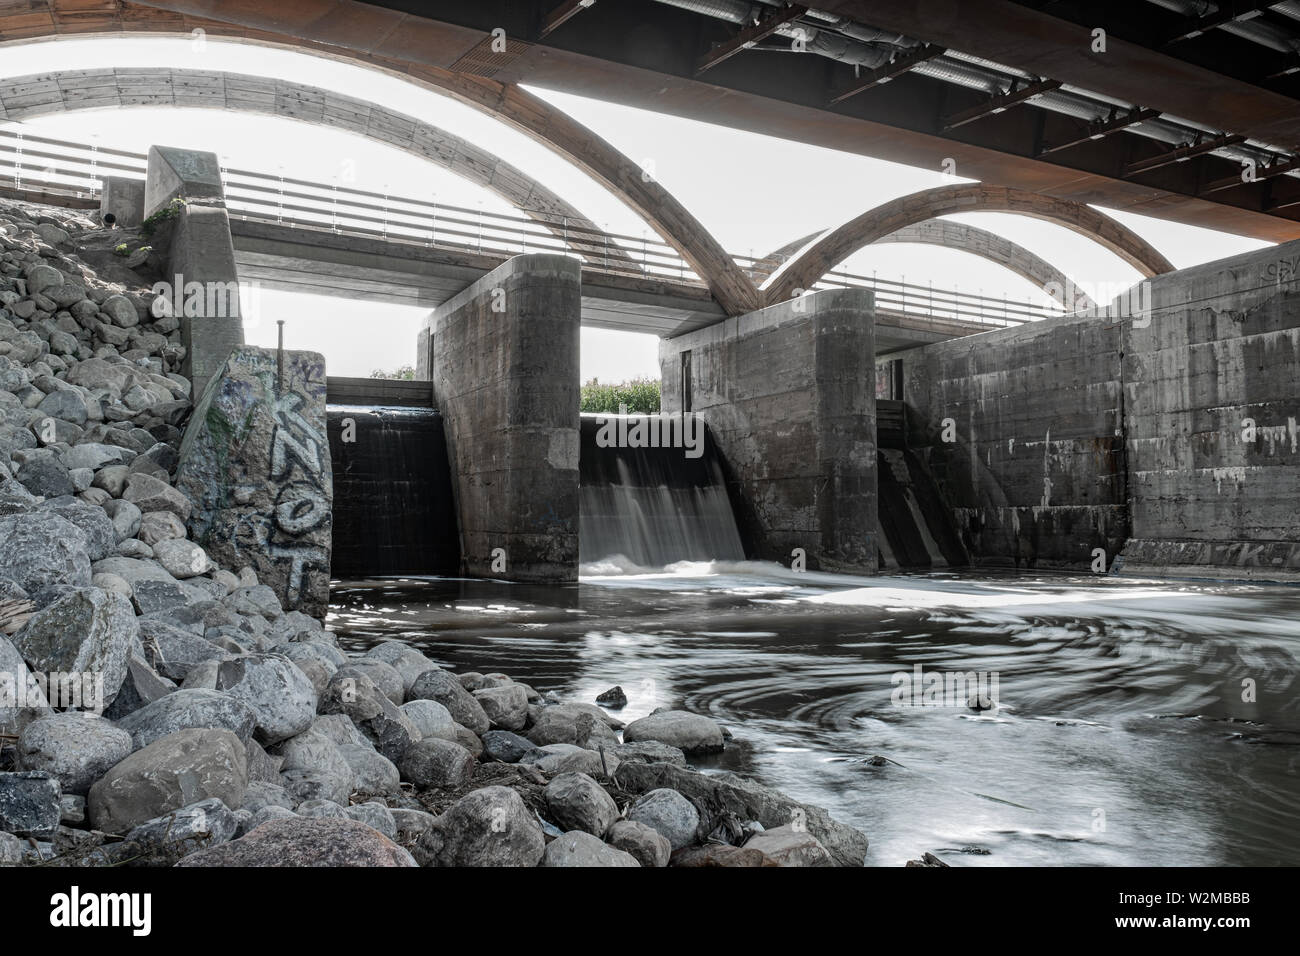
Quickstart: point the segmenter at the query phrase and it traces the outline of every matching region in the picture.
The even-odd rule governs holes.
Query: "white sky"
[[[761,255],[811,232],[831,227],[894,197],[954,180],[939,173],[545,90],[533,91],[596,131],[650,171],[733,253]],[[602,187],[552,152],[484,114],[403,80],[364,68],[295,52],[217,40],[88,38],[3,46],[0,77],[124,65],[199,68],[277,77],[334,89],[434,123],[475,143],[525,170],[605,227],[634,237],[647,232],[643,222]],[[338,181],[360,188],[504,213],[510,209],[493,194],[409,154],[353,135],[277,118],[206,109],[131,107],[69,113],[26,121],[22,128],[41,135],[143,152],[152,144],[212,150],[232,166],[327,183]],[[324,351],[332,375],[360,375],[413,363],[415,333],[425,310],[263,290],[245,334],[253,344],[274,345],[276,319],[285,319],[287,345]],[[967,253],[931,246],[891,244],[862,250],[844,265],[850,271],[1039,303],[1046,301],[1040,289],[1008,271]],[[1056,264],[1085,286],[1136,282],[1136,270],[1088,239],[1049,223],[1007,214],[967,214],[952,218],[1001,233]],[[1148,240],[1179,268],[1263,247],[1267,242],[1106,210]],[[659,377],[655,337],[585,328],[582,335],[582,377],[614,381],[635,376]],[[804,181],[790,184],[791,169],[804,170]],[[769,193],[773,182],[784,184],[776,195]]]

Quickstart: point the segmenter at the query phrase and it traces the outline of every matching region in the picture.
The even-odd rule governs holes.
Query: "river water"
[[[760,562],[678,563],[656,573],[605,565],[584,566],[580,584],[564,587],[434,578],[335,582],[329,625],[351,650],[389,639],[405,640],[455,671],[504,672],[539,689],[586,701],[618,683],[630,698],[618,717],[627,722],[660,706],[678,706],[715,716],[735,735],[725,753],[699,766],[737,770],[829,812],[870,836],[868,865],[897,866],[930,850],[952,865],[1300,865],[1300,588],[1038,575],[936,574],[864,578],[796,572]],[[955,686],[946,694],[923,696],[932,674],[984,676],[984,702]]]

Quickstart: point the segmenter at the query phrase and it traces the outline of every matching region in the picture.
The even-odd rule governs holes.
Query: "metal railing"
[[[574,255],[592,269],[612,274],[701,287],[704,283],[672,245],[647,233],[639,237],[609,232],[586,220],[535,212],[498,213],[437,202],[436,197],[411,197],[222,166],[227,209],[233,217],[335,233],[499,256],[545,252]],[[0,128],[0,184],[16,190],[81,200],[98,198],[105,175],[145,178],[147,155],[80,144]],[[1002,327],[1062,314],[1062,309],[834,270],[822,278],[813,288],[866,288],[874,291],[878,310],[918,318]],[[760,258],[734,255],[735,262],[753,275]]]

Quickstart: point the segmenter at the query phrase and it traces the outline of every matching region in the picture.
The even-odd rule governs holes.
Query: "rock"
[[[455,727],[456,737],[455,742],[459,744],[471,753],[477,760],[481,758],[483,751],[482,741],[477,735],[468,729],[456,723]]]
[[[556,704],[542,709],[533,724],[524,735],[538,745],[558,743],[574,744],[585,749],[593,749],[602,744],[607,752],[611,752],[621,743],[614,731],[583,708],[570,704]]]
[[[241,347],[234,350],[195,408],[180,456],[175,484],[196,505],[188,525],[191,539],[202,545],[219,566],[236,567],[252,561],[259,581],[270,586],[284,608],[323,617],[328,606],[332,497],[331,461],[326,426],[325,357],[313,352],[285,352],[283,380],[278,383],[276,350]],[[258,544],[248,539],[249,533],[266,536]],[[266,547],[266,538],[274,535],[274,548]],[[229,439],[235,433],[241,437],[236,444]]]
[[[342,804],[333,801],[321,799],[309,799],[300,803],[295,811],[298,816],[313,819],[349,819]]]
[[[29,723],[23,731],[17,743],[17,762],[20,770],[45,772],[57,778],[63,794],[85,795],[95,781],[132,752],[132,740],[130,734],[114,726],[108,721],[91,715],[70,712],[51,715]]]
[[[544,867],[638,867],[640,863],[630,854],[606,844],[596,837],[581,831],[574,831],[563,834],[547,845],[540,865]]]
[[[526,692],[521,686],[511,685],[473,691],[473,696],[480,704],[494,729],[515,731],[524,728],[528,715],[528,701]]]
[[[54,419],[65,421],[80,426],[87,422],[88,414],[86,404],[80,393],[71,387],[50,392],[37,406],[37,411]]]
[[[240,808],[255,813],[268,806],[273,806],[293,810],[294,802],[292,797],[283,787],[273,783],[254,781],[250,781],[246,790],[244,800]]]
[[[318,705],[318,711],[322,714],[344,713],[382,755],[400,766],[402,757],[408,747],[420,739],[420,731],[364,674],[356,677],[333,677]]]
[[[455,741],[457,725],[447,708],[434,700],[416,699],[403,704],[400,709],[415,726],[423,737],[435,737]]]
[[[477,762],[470,752],[458,744],[438,738],[426,738],[409,746],[398,764],[402,777],[422,789],[433,787],[458,787],[472,779]]]
[[[142,525],[142,514],[137,506],[131,502],[115,499],[104,504],[103,509],[113,525],[116,540],[120,543],[136,536]]]
[[[86,822],[86,798],[82,795],[64,793],[61,798],[60,807],[60,823],[67,826],[80,826]]]
[[[41,770],[12,773],[0,773],[0,830],[21,837],[49,838],[59,826],[61,811],[61,793],[58,778]]]
[[[13,865],[22,863],[26,854],[27,845],[17,837],[9,833],[0,831],[0,865]]]
[[[868,838],[859,831],[836,821],[822,808],[797,802],[777,791],[731,773],[705,774],[667,764],[642,764],[631,762],[620,765],[615,774],[618,785],[631,793],[642,793],[666,786],[687,796],[698,805],[720,813],[729,813],[741,820],[754,820],[770,830],[798,820],[803,821],[809,831],[827,850],[838,866],[862,867],[868,847]],[[704,828],[712,831],[708,821]]]
[[[4,545],[0,550],[0,578],[8,578],[29,593],[35,593],[46,587],[57,584],[67,584],[79,587],[89,587],[92,576],[87,542],[81,531],[65,519],[51,513],[35,512],[0,517],[0,540]]]
[[[123,495],[124,499],[133,503],[144,513],[159,511],[169,511],[174,513],[182,520],[188,519],[192,509],[191,501],[183,494],[164,481],[144,473],[137,473],[129,476]]]
[[[794,823],[758,832],[745,842],[745,848],[761,851],[779,866],[804,867],[835,866],[834,861],[824,846],[805,829],[796,829]]]
[[[349,745],[355,745],[373,750],[374,746],[370,741],[356,726],[349,717],[341,713],[318,715],[313,722],[311,730],[326,736],[340,746]]]
[[[403,693],[406,694],[416,679],[427,670],[433,669],[437,666],[430,661],[417,649],[398,641],[385,641],[369,649],[365,656],[383,661],[396,669],[403,677]]]
[[[352,777],[310,767],[283,771],[280,775],[280,782],[285,790],[293,797],[296,803],[314,800],[319,800],[341,805],[346,804],[350,799]]]
[[[621,686],[616,686],[598,695],[595,699],[597,704],[613,709],[621,709],[627,705],[628,699]]]
[[[652,828],[640,822],[629,820],[617,820],[609,828],[604,837],[610,845],[631,855],[642,867],[664,867],[668,865],[672,850],[670,843],[664,836]]]
[[[269,620],[279,618],[283,612],[280,600],[274,591],[264,585],[241,586],[227,597],[225,603],[238,613],[246,615],[259,614]],[[340,660],[339,667],[344,662]]]
[[[400,773],[396,765],[380,754],[369,745],[342,744],[337,747],[353,772],[352,792],[367,796],[384,796],[396,794],[400,789]]]
[[[618,760],[610,753],[606,753],[603,758],[599,752],[585,749],[571,744],[549,744],[536,748],[519,759],[519,763],[532,766],[547,774],[556,774],[566,772],[582,772],[594,777],[612,777],[617,770]]]
[[[97,472],[109,466],[123,464],[131,457],[132,453],[127,449],[113,445],[95,442],[83,442],[73,447],[62,455],[64,465],[69,469],[89,468]]]
[[[243,743],[251,738],[256,718],[255,712],[247,702],[224,693],[208,689],[181,689],[166,695],[119,720],[118,727],[130,735],[133,749],[140,750],[161,739],[185,729],[223,729],[231,732]]]
[[[138,625],[129,601],[121,595],[90,587],[72,589],[35,614],[13,637],[13,644],[22,654],[30,666],[41,672],[93,676],[98,707],[93,709],[102,709],[116,696],[126,675],[128,654],[138,638]]]
[[[619,809],[611,796],[591,777],[582,773],[562,773],[554,778],[543,790],[543,796],[551,819],[565,830],[581,830],[598,837],[602,837],[619,815]]]
[[[152,546],[157,560],[167,572],[177,579],[185,579],[203,574],[209,570],[211,566],[207,555],[201,547],[187,540],[174,538],[159,541]]]
[[[708,844],[704,845],[688,847],[673,853],[671,859],[671,866],[696,868],[707,867],[735,867],[739,868],[760,867],[773,867],[778,865],[759,850],[722,844]]]
[[[278,745],[277,752],[283,759],[281,774],[297,770],[312,771],[335,778],[337,782],[328,799],[345,803],[352,791],[355,774],[350,764],[345,758],[338,745],[324,735],[309,730],[284,741]]]
[[[445,706],[455,721],[476,734],[481,734],[490,729],[491,724],[482,706],[460,683],[454,676],[440,669],[432,669],[423,673],[412,683],[408,695],[409,699],[424,699],[433,700]]]
[[[493,730],[482,735],[482,741],[485,753],[489,759],[506,763],[515,763],[529,753],[536,749],[536,745],[527,739],[509,731]]]
[[[435,818],[432,814],[415,809],[394,807],[390,809],[397,831],[395,839],[400,845],[409,848],[417,844],[421,836],[432,828]]]
[[[675,747],[652,740],[633,743],[623,743],[613,750],[620,762],[653,763],[668,763],[682,767],[686,766],[685,754]]]
[[[932,853],[926,851],[919,860],[910,860],[905,863],[905,867],[912,868],[949,868],[949,865]]]
[[[116,530],[111,520],[102,508],[74,498],[64,498],[46,502],[42,507],[43,511],[56,514],[68,521],[81,530],[87,542],[87,554],[92,562],[98,561],[112,554],[117,542]]]
[[[0,734],[17,737],[32,720],[41,718],[49,713],[48,699],[44,691],[31,675],[21,654],[4,635],[0,632]],[[4,582],[0,578],[0,591]]]
[[[177,866],[287,867],[365,867],[384,866],[415,867],[416,863],[410,853],[367,824],[348,819],[314,819],[297,817],[266,822],[239,839],[217,847],[200,851],[182,859]]]
[[[664,836],[674,850],[696,843],[700,820],[697,808],[685,797],[673,789],[661,788],[649,792],[641,796],[628,811],[627,819],[644,824]]]
[[[183,539],[186,535],[185,525],[176,514],[170,511],[155,511],[140,515],[138,537],[147,544],[153,546],[163,541],[174,539]],[[130,502],[122,502],[134,508],[137,507]]]
[[[631,743],[650,740],[674,746],[688,756],[721,752],[724,748],[724,740],[721,727],[710,718],[684,711],[661,711],[635,721],[628,725],[624,732],[624,742]]]
[[[133,654],[128,659],[126,675],[116,697],[103,715],[111,720],[118,721],[177,689],[173,681],[159,675],[143,658]]]
[[[220,799],[210,798],[187,806],[147,821],[132,829],[126,836],[125,841],[130,847],[127,853],[134,858],[129,865],[137,866],[171,866],[185,856],[198,850],[223,844],[235,836],[237,828],[237,816]]]
[[[141,641],[147,663],[164,677],[176,681],[184,681],[191,671],[206,661],[220,662],[229,657],[229,653],[192,633],[158,619],[142,618],[139,627]]]
[[[241,821],[236,835],[242,837],[264,823],[274,820],[291,819],[297,819],[298,815],[290,809],[278,806],[266,806]],[[240,809],[236,814],[248,814],[247,810]]]
[[[216,689],[246,702],[253,709],[257,719],[255,734],[258,740],[267,744],[273,744],[301,733],[311,726],[316,713],[317,697],[310,680],[288,658],[275,654],[260,654],[223,661],[218,668]]]
[[[115,325],[124,328],[135,327],[139,322],[140,318],[135,306],[124,295],[116,294],[108,297],[100,306],[100,310],[111,318]]]
[[[32,494],[49,498],[75,494],[75,489],[67,467],[55,458],[49,457],[42,457],[25,462],[18,471],[17,478]]]
[[[540,825],[517,792],[507,787],[491,786],[473,791],[448,808],[419,839],[420,850],[432,866],[501,866],[534,867],[542,858],[546,845]]]
[[[402,676],[392,666],[377,659],[362,658],[350,660],[336,671],[338,675],[353,677],[364,674],[396,705],[402,705],[405,698],[405,686]]]
[[[157,740],[123,760],[90,788],[88,800],[88,813],[93,826],[108,833],[125,833],[143,823],[170,811],[213,797],[220,799],[226,806],[240,806],[247,783],[246,751],[236,735],[225,729],[185,729]]]
[[[396,841],[397,835],[397,826],[393,816],[388,807],[382,804],[370,802],[348,806],[343,809],[346,817],[368,825],[390,839]]]

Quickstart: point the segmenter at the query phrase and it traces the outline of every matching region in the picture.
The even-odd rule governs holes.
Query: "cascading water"
[[[332,576],[339,579],[392,574],[456,574],[459,568],[460,555],[451,479],[441,415],[431,408],[339,406],[327,408],[327,424],[333,470],[334,492]]]
[[[602,425],[617,420],[615,416],[583,416],[581,425],[580,492],[580,561],[586,565],[613,559],[644,568],[659,568],[678,561],[744,560],[745,554],[727,492],[720,461],[703,429],[697,447],[628,447],[622,443],[611,446],[599,440]],[[637,422],[656,427],[664,420],[658,416],[625,416],[626,434],[634,434]]]

